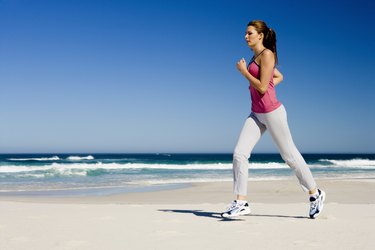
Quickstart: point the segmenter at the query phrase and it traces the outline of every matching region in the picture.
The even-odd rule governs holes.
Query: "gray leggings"
[[[278,148],[283,159],[294,171],[304,191],[312,190],[316,188],[316,184],[310,170],[302,156],[296,147],[294,143],[288,127],[286,110],[282,104],[280,107],[273,111],[268,113],[252,113],[247,119],[242,130],[235,149],[233,157],[233,165],[234,191],[235,195],[240,195],[247,196],[248,168],[248,162],[251,152],[263,133],[268,130]]]

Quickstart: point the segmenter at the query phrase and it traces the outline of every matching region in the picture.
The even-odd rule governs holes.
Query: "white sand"
[[[375,219],[375,207],[374,196],[375,184],[374,180],[335,181],[319,180],[320,186],[327,191],[327,199],[323,213],[317,220],[307,219],[308,207],[307,197],[300,189],[294,180],[284,181],[252,182],[249,187],[252,193],[251,205],[252,215],[240,217],[234,220],[223,220],[219,214],[231,199],[231,183],[207,183],[196,185],[190,188],[176,190],[98,197],[71,198],[33,197],[0,197],[0,250],[35,249],[39,250],[68,249],[218,249],[375,249],[375,235],[374,231]]]

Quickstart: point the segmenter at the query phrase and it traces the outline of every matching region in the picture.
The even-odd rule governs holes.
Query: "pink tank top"
[[[256,113],[268,113],[273,111],[282,105],[281,104],[277,99],[276,96],[275,87],[273,83],[273,74],[275,73],[272,73],[272,77],[269,83],[269,85],[265,94],[260,93],[252,86],[249,87],[252,101],[252,106],[251,110]],[[249,65],[248,70],[250,74],[254,77],[258,79],[260,79],[260,66],[254,61],[252,61]]]

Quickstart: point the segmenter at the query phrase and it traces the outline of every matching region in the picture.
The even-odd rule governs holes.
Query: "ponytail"
[[[276,33],[273,29],[269,28],[268,28],[265,35],[263,42],[263,43],[265,47],[273,52],[275,57],[275,64],[278,64],[277,50],[276,47]]]

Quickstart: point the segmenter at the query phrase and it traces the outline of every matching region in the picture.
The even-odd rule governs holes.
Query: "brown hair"
[[[248,23],[248,26],[253,26],[258,33],[263,33],[264,35],[263,44],[265,47],[273,52],[275,57],[275,64],[279,63],[278,62],[277,52],[276,45],[276,34],[274,30],[268,27],[266,23],[264,21],[258,20],[253,20]]]

